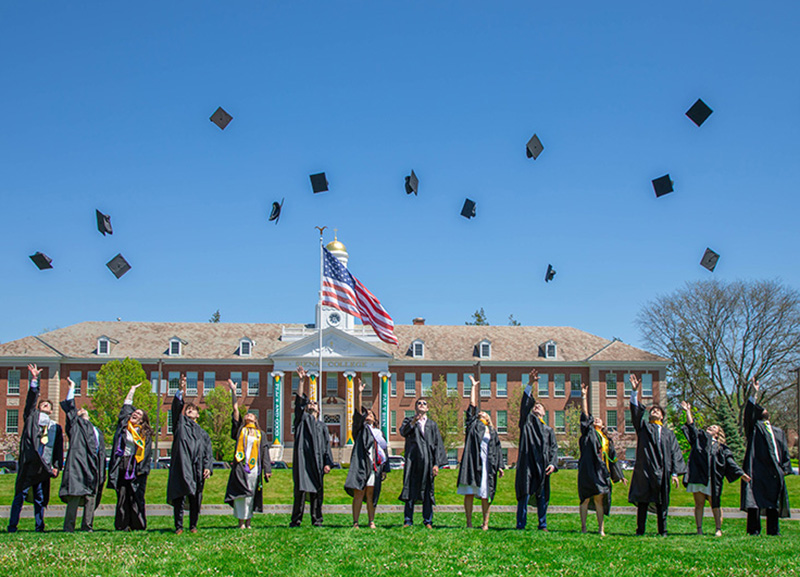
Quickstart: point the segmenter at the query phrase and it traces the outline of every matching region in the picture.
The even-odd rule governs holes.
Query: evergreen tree
[[[722,401],[717,403],[714,411],[718,425],[723,429],[726,439],[726,443],[732,452],[736,461],[740,463],[743,461],[746,446],[742,435],[739,430],[735,417],[730,409]]]
[[[489,325],[483,306],[472,314],[472,321],[465,322],[466,325],[477,326],[487,326]]]

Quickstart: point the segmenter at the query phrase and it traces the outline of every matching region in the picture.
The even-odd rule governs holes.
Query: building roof
[[[98,322],[88,321],[34,336],[0,344],[0,357],[17,357],[86,360],[130,357],[140,359],[171,358],[168,353],[170,339],[177,338],[183,342],[180,360],[239,360],[238,348],[241,340],[247,338],[254,342],[250,359],[265,359],[290,343],[280,339],[285,329],[301,330],[306,325],[298,324],[131,322]],[[668,363],[668,359],[618,341],[613,341],[570,327],[439,325],[397,325],[394,330],[400,345],[396,347],[380,342],[371,342],[392,355],[395,360],[412,360],[452,362],[478,360],[476,348],[481,341],[491,342],[491,357],[487,361],[510,362],[550,361],[557,362],[641,362]],[[417,340],[424,341],[424,358],[414,360],[410,353],[411,343]],[[101,336],[110,339],[109,355],[97,355],[97,342]],[[545,359],[544,346],[549,340],[557,344],[556,359]]]

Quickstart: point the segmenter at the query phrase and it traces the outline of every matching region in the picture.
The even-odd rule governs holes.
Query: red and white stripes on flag
[[[323,247],[323,279],[322,304],[332,307],[361,319],[363,323],[369,324],[382,341],[391,344],[398,344],[393,332],[394,326],[392,319],[375,296],[359,281],[355,278],[339,260]]]

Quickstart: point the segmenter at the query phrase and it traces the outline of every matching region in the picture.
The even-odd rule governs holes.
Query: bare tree
[[[775,281],[740,281],[728,283],[712,280],[690,283],[671,294],[660,296],[643,308],[637,319],[645,342],[654,351],[673,360],[668,376],[670,397],[689,399],[695,404],[719,411],[720,403],[734,414],[741,429],[745,402],[750,394],[749,383],[754,378],[763,384],[757,400],[764,405],[776,400],[793,385],[789,370],[797,366],[800,358],[800,293]]]

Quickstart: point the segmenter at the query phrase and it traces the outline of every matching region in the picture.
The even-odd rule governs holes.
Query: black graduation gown
[[[447,464],[447,456],[437,424],[430,417],[426,420],[423,436],[418,425],[412,425],[413,417],[406,417],[401,425],[400,434],[405,438],[404,453],[405,461],[403,487],[399,500],[407,502],[421,503],[425,494],[430,495],[431,501],[435,505],[433,466],[442,467]]]
[[[477,491],[481,485],[482,473],[483,466],[481,456],[481,445],[487,427],[480,420],[477,415],[477,408],[470,404],[465,413],[465,441],[457,479],[457,486],[471,486]],[[501,446],[496,429],[489,428],[490,435],[487,460],[488,468],[488,488],[487,495],[489,502],[493,501],[496,491],[498,471],[505,467]]]
[[[105,445],[103,433],[99,431],[95,435],[95,428],[90,421],[78,416],[74,400],[65,400],[60,403],[66,415],[66,431],[69,441],[69,448],[66,458],[60,487],[59,496],[63,502],[67,502],[70,497],[83,496],[96,496],[95,503],[95,509],[99,506],[106,477],[105,456]]]
[[[684,474],[686,468],[682,453],[674,433],[665,426],[661,426],[661,440],[659,444],[658,425],[645,422],[646,412],[642,405],[631,403],[631,416],[637,435],[636,459],[629,490],[628,501],[635,504],[642,503],[653,503],[668,506],[669,502],[671,477]]]
[[[40,391],[38,386],[28,388],[23,415],[23,429],[20,439],[20,450],[18,460],[18,468],[14,491],[18,493],[30,487],[41,484],[44,498],[44,506],[48,506],[50,493],[50,482],[53,468],[60,471],[63,467],[63,433],[60,425],[53,423],[48,429],[47,437],[48,441],[45,454],[50,454],[49,459],[39,454],[40,440],[39,420],[40,412],[37,407]],[[33,501],[33,492],[29,492],[27,501]]]
[[[696,483],[702,485],[711,485],[711,503],[713,508],[719,508],[721,504],[721,496],[724,479],[733,482],[742,476],[744,472],[736,462],[731,451],[726,445],[715,442],[712,436],[705,431],[697,428],[694,423],[683,425],[683,431],[691,447],[688,466],[688,472],[685,479],[686,484]]]
[[[521,401],[519,426],[520,436],[515,482],[516,497],[519,502],[527,497],[541,495],[546,479],[545,469],[551,464],[557,472],[558,449],[554,431],[531,412],[536,402],[532,395],[526,389]]]
[[[173,399],[172,405],[173,439],[167,489],[167,502],[171,504],[176,499],[190,495],[196,495],[202,493],[204,483],[203,474],[204,469],[212,470],[212,445],[208,433],[198,424],[183,414],[184,400],[177,395]]]
[[[293,478],[295,491],[300,491],[306,493],[315,493],[323,490],[324,466],[333,467],[333,461],[328,430],[326,425],[305,410],[309,400],[306,395],[300,396],[296,394],[295,401],[293,463]]]
[[[741,483],[740,506],[742,511],[758,507],[763,515],[766,509],[778,509],[780,517],[790,517],[789,501],[784,476],[793,474],[785,436],[782,430],[776,427],[771,427],[776,441],[778,457],[777,459],[764,421],[759,418],[763,412],[763,408],[749,400],[745,406],[744,423],[747,445],[744,459],[743,470],[753,479],[748,483]]]
[[[355,490],[365,490],[368,479],[371,473],[375,472],[375,481],[373,489],[373,503],[377,505],[381,489],[382,482],[381,477],[383,473],[389,473],[388,460],[378,466],[370,457],[370,450],[375,442],[372,432],[365,422],[368,410],[363,406],[360,412],[356,411],[353,415],[353,435],[354,441],[348,473],[344,486],[346,492],[352,497]],[[363,499],[366,500],[366,493]]]
[[[112,450],[109,462],[107,488],[116,490],[121,486],[125,476],[125,472],[123,468],[124,452],[126,440],[126,432],[129,419],[136,409],[130,404],[123,404],[118,419],[118,424],[112,442]],[[145,438],[145,450],[144,457],[141,462],[136,462],[134,456],[136,451],[130,458],[134,461],[133,470],[135,477],[131,482],[134,492],[141,485],[146,485],[148,475],[150,471],[152,458],[152,434],[147,434]]]
[[[579,442],[580,452],[578,472],[578,489],[580,502],[599,494],[604,495],[603,502],[604,514],[609,516],[611,503],[612,483],[620,482],[623,478],[623,473],[617,458],[614,444],[612,440],[608,438],[608,447],[609,467],[607,467],[602,454],[602,444],[594,427],[594,416],[582,413],[580,418],[581,434]],[[595,510],[594,500],[589,500],[589,509]]]
[[[259,448],[258,473],[255,489],[250,491],[247,482],[247,472],[245,468],[245,461],[237,462],[234,458],[227,485],[224,501],[232,506],[235,499],[246,497],[254,497],[254,511],[263,512],[263,490],[262,480],[265,474],[272,472],[269,451],[269,444],[265,432],[261,431],[261,443]],[[231,436],[237,443],[241,431],[245,424],[241,413],[238,421],[232,416],[232,425]],[[246,460],[249,455],[244,455]]]

